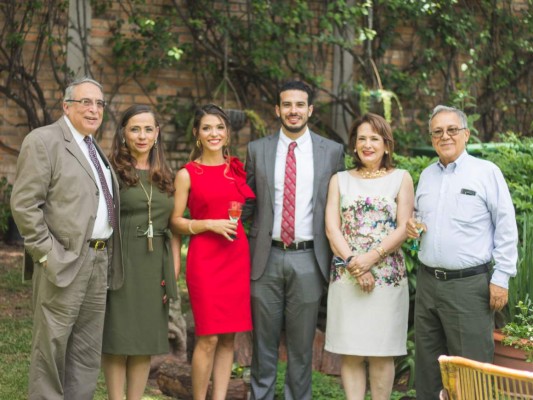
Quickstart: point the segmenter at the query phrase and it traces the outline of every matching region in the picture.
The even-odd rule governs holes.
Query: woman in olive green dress
[[[125,280],[123,287],[115,291],[109,291],[105,318],[102,363],[110,400],[123,400],[125,386],[127,400],[141,399],[149,376],[151,355],[168,353],[168,330],[169,300],[177,297],[176,278],[179,274],[179,238],[173,238],[169,228],[169,219],[173,209],[175,192],[172,173],[165,161],[158,122],[149,106],[134,105],[124,112],[114,136],[110,161],[120,180],[120,223]]]

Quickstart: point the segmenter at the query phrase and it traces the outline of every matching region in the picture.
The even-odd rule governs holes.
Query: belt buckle
[[[289,246],[290,245],[288,245],[284,242],[282,242],[283,246],[283,250],[285,250],[286,251]]]
[[[438,270],[437,269],[434,271],[434,275],[437,280],[447,280],[447,276],[446,271]]]
[[[96,240],[94,244],[94,249],[97,250],[101,250],[105,249],[106,245],[106,242],[102,240]]]

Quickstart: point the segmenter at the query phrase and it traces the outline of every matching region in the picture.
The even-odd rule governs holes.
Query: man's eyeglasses
[[[97,108],[100,109],[104,109],[107,103],[103,100],[97,100],[95,101],[91,99],[85,98],[83,98],[79,100],[69,99],[64,101],[69,102],[74,102],[78,103],[82,106],[87,108],[92,106],[96,103]]]
[[[445,131],[449,136],[453,136],[457,135],[461,131],[467,128],[465,127],[461,128],[455,127],[451,127],[453,128],[448,128],[445,130],[439,129],[432,131],[430,131],[430,135],[434,138],[440,138],[444,135]]]

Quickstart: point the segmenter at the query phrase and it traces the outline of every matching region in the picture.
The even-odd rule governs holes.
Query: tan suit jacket
[[[43,256],[47,255],[46,277],[57,287],[66,287],[73,281],[81,267],[89,249],[88,242],[90,240],[97,213],[99,193],[95,177],[87,159],[81,151],[65,121],[64,116],[53,124],[36,129],[28,134],[23,143],[18,160],[17,174],[11,197],[11,207],[14,219],[24,239],[25,248],[30,257],[25,257],[25,277],[31,276],[34,262],[38,262]],[[121,244],[118,226],[109,241],[110,261],[108,271],[108,285],[110,289],[117,289],[122,285],[124,274],[121,259]],[[111,170],[115,208],[115,215],[120,215],[119,190],[117,179],[106,157],[96,143],[95,144],[105,165]]]

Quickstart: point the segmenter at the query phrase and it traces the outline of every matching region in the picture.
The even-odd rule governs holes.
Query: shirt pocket
[[[455,207],[451,211],[451,218],[460,223],[475,223],[475,222],[485,218],[488,213],[488,210],[484,201],[477,195],[473,196],[462,194],[455,194]]]

